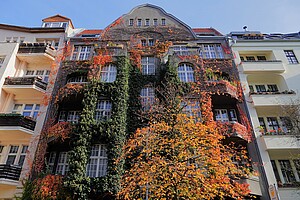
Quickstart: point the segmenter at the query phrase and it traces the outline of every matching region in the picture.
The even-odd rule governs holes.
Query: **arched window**
[[[181,82],[194,82],[194,71],[192,65],[184,63],[183,63],[178,66],[178,76]]]
[[[104,66],[101,70],[101,81],[104,82],[114,82],[116,80],[117,72],[116,66],[112,64],[108,64],[110,65]]]

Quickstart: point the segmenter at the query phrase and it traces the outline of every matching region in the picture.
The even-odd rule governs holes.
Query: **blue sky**
[[[142,0],[109,0],[107,1],[99,0],[9,0],[2,0],[1,4],[0,23],[33,27],[41,26],[41,19],[57,14],[66,16],[72,19],[73,23],[77,28],[102,29],[123,14],[127,13],[135,6],[147,3],[153,4],[161,7],[193,28],[200,27],[213,27],[225,34],[231,31],[243,31],[242,26],[247,25],[249,30],[257,30],[266,33],[279,33],[300,32],[300,0],[150,0],[146,1]]]

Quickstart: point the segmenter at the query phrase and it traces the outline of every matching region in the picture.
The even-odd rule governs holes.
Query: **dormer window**
[[[42,26],[42,27],[47,28],[56,28],[61,27],[66,28],[68,26],[68,22],[44,22]]]
[[[134,24],[134,19],[130,19],[129,22],[129,26],[133,26]]]
[[[166,21],[163,17],[163,19],[161,19],[161,25],[164,26],[166,25]]]
[[[150,20],[149,19],[145,19],[145,26],[149,26],[150,24]]]
[[[138,19],[137,22],[137,26],[142,26],[142,19]]]

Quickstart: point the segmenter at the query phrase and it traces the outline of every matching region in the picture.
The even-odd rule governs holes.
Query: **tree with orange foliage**
[[[240,178],[248,175],[249,171],[246,167],[237,165],[235,161],[247,159],[246,150],[235,151],[234,146],[225,145],[223,142],[225,136],[218,132],[217,124],[214,121],[207,123],[197,120],[193,117],[182,113],[182,108],[177,97],[166,97],[167,102],[154,105],[148,114],[149,118],[148,124],[144,127],[138,129],[135,133],[128,141],[124,149],[124,155],[128,164],[128,169],[125,173],[122,180],[122,188],[118,195],[118,199],[213,199],[218,198],[222,199],[229,197],[236,199],[242,199],[249,194],[248,185],[240,182]],[[172,93],[169,88],[168,93]]]

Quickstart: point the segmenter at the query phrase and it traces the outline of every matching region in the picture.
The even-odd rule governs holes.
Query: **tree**
[[[128,162],[128,169],[125,174],[122,181],[122,188],[118,195],[119,199],[209,199],[229,197],[240,199],[249,194],[248,185],[239,183],[240,177],[246,176],[248,172],[247,168],[237,165],[233,160],[237,161],[247,159],[246,150],[235,151],[233,145],[223,145],[224,136],[220,133],[219,128],[214,121],[207,122],[197,120],[193,117],[182,113],[182,108],[176,95],[170,88],[164,92],[165,102],[153,106],[148,113],[148,124],[144,127],[138,129],[135,133],[128,141],[124,149],[124,156]]]

